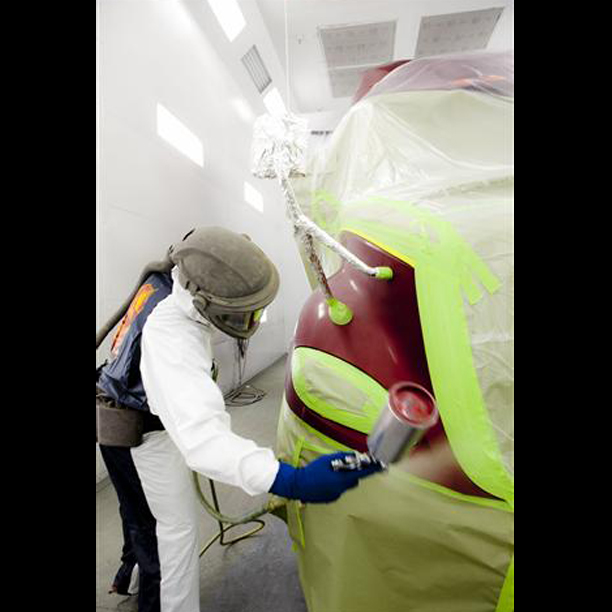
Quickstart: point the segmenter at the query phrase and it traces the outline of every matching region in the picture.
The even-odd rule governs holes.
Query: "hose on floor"
[[[265,526],[265,522],[258,517],[271,512],[285,505],[287,501],[280,498],[273,497],[268,500],[264,506],[253,512],[237,517],[230,517],[221,513],[214,483],[211,479],[208,479],[213,501],[211,505],[202,491],[198,473],[192,472],[196,491],[199,501],[205,509],[212,517],[216,519],[219,525],[219,532],[206,543],[199,554],[200,558],[218,539],[221,546],[230,545],[252,536],[260,531]],[[245,533],[230,540],[224,540],[224,536],[227,531],[240,525],[248,524],[256,522],[258,526]]]
[[[265,397],[266,392],[249,384],[243,384],[244,375],[246,367],[247,352],[249,339],[236,339],[236,362],[238,365],[238,381],[236,387],[231,391],[224,395],[226,405],[232,407],[246,406],[257,402]]]
[[[213,501],[212,504],[208,501],[201,488],[198,472],[192,472],[196,491],[199,500],[206,512],[216,519],[219,525],[219,532],[206,543],[200,552],[200,557],[217,541],[223,546],[232,544],[252,536],[259,532],[265,526],[265,522],[258,517],[271,512],[285,505],[287,501],[280,498],[270,498],[264,506],[254,512],[238,517],[230,517],[221,513],[216,492],[214,480],[208,479]],[[242,383],[246,366],[246,357],[248,345],[248,340],[236,339],[236,358],[238,366],[238,384],[233,390],[224,395],[225,404],[230,407],[245,406],[258,402],[265,396],[266,392],[251,385]],[[229,540],[224,540],[225,533],[234,527],[255,522],[257,526],[249,531]],[[216,366],[213,372],[213,380],[217,381],[218,369]]]

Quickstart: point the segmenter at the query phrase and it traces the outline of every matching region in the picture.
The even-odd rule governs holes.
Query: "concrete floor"
[[[201,612],[307,612],[298,577],[296,558],[291,549],[291,542],[284,522],[274,516],[267,515],[262,518],[267,525],[257,535],[231,546],[213,545],[201,559]],[[107,593],[118,566],[122,542],[121,529],[116,496],[113,487],[109,485],[97,487],[96,544],[97,561],[96,612],[117,611],[132,612],[137,610],[136,597],[124,597]],[[260,445],[274,448],[278,416],[283,392],[285,357],[248,382],[268,393],[265,398],[249,406],[228,408],[232,418],[232,427],[235,432],[256,441]],[[240,490],[216,483],[221,511],[228,515],[240,515],[261,505],[267,496],[252,498]],[[218,523],[202,509],[201,531],[203,544],[218,532]],[[207,480],[202,478],[202,489],[205,494],[209,492]]]

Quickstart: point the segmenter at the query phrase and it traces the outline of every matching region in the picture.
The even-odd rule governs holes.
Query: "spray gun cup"
[[[395,383],[389,390],[388,403],[382,411],[369,436],[367,442],[368,450],[372,456],[385,465],[393,463],[412,447],[417,444],[427,430],[437,422],[439,417],[435,400],[429,391],[416,383],[406,382]]]
[[[397,417],[411,426],[423,430],[427,430],[437,422],[438,418],[438,413],[435,400],[429,391],[420,385],[409,382],[401,382],[393,385],[389,391],[389,406]]]

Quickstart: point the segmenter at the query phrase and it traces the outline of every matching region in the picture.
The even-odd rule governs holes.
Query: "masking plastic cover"
[[[297,553],[300,577],[309,612],[349,611],[354,612],[397,612],[408,610],[423,612],[455,612],[460,609],[478,612],[510,612],[513,608],[513,583],[512,562],[513,540],[513,512],[505,502],[463,495],[417,477],[407,472],[408,458],[404,457],[384,474],[361,481],[359,488],[346,492],[336,503],[320,505],[289,502],[287,509],[287,525]],[[318,432],[297,418],[283,400],[278,438],[281,459],[298,466],[306,464],[322,454],[349,449]]]
[[[434,394],[449,442],[462,469],[480,487],[499,500],[462,495],[406,473],[401,462],[383,476],[369,479],[335,503],[323,507],[290,503],[287,522],[298,553],[301,580],[310,612],[337,610],[393,612],[406,609],[441,611],[462,609],[504,612],[513,609],[514,400],[513,395],[513,57],[511,53],[477,53],[416,60],[393,71],[347,112],[324,149],[308,162],[306,177],[291,181],[303,211],[336,239],[347,229],[413,266],[423,334]],[[280,458],[300,466],[322,453],[345,448],[298,419],[284,403],[279,420],[278,449]],[[304,372],[309,389],[319,388],[326,398],[333,383],[322,369]],[[323,248],[318,250],[328,276],[338,269],[338,257]]]
[[[418,58],[396,68],[373,86],[364,97],[365,98],[387,93],[397,93],[403,91],[469,89],[507,97],[514,97],[514,58],[512,52],[488,52],[476,51],[443,56]]]
[[[490,456],[477,458],[471,445],[472,433],[458,424],[459,431],[446,432],[465,472],[487,491],[490,479],[506,479],[502,486],[490,492],[511,501],[513,472],[513,97],[473,87],[440,90],[421,89],[369,95],[350,109],[336,129],[326,149],[310,162],[309,176],[293,180],[303,210],[328,233],[338,238],[343,229],[351,230],[414,266],[426,351],[441,415],[460,412],[457,402],[482,404],[478,435],[489,438],[482,448]],[[506,79],[511,79],[512,54],[482,54],[487,59],[488,71]],[[329,276],[339,267],[338,257],[322,248],[319,253]],[[460,381],[450,357],[462,364]],[[478,474],[481,467],[496,476]],[[416,61],[396,70],[415,68]],[[453,328],[448,327],[449,311],[453,316]],[[512,92],[510,80],[503,91]],[[379,84],[394,77],[395,70]],[[408,85],[419,84],[413,76]],[[455,378],[451,389],[448,377]]]

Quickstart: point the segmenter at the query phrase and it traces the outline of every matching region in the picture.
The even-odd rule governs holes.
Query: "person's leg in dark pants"
[[[156,532],[156,522],[150,510],[129,448],[115,447],[100,445],[101,453],[118,498],[124,536],[124,545],[122,553],[122,565],[115,580],[121,582],[121,587],[127,589],[133,566],[137,561],[139,568],[139,581],[138,608],[139,612],[160,612],[160,571]]]

